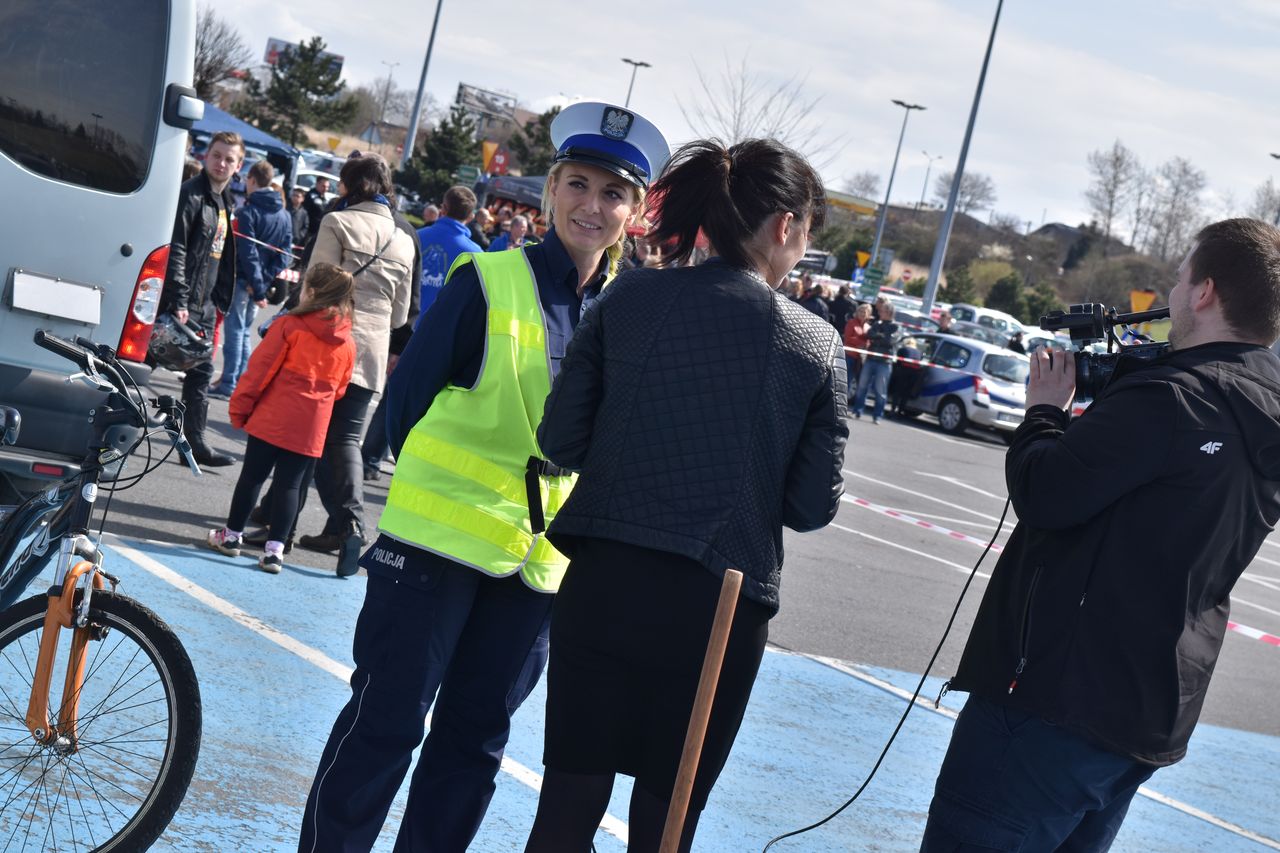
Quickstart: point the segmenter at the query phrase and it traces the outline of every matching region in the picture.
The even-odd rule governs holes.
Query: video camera
[[[1073,304],[1065,311],[1054,311],[1041,318],[1040,327],[1048,331],[1066,331],[1078,346],[1107,340],[1107,353],[1080,351],[1074,352],[1075,360],[1077,397],[1094,399],[1109,382],[1122,359],[1152,360],[1169,352],[1171,346],[1166,342],[1152,342],[1144,336],[1136,336],[1147,342],[1126,344],[1115,334],[1115,327],[1168,318],[1168,307],[1119,315],[1114,308],[1108,309],[1100,303]]]

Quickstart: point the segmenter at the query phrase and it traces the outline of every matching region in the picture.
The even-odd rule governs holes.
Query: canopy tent
[[[193,125],[192,133],[211,135],[218,132],[229,131],[240,134],[247,146],[263,150],[270,154],[274,154],[287,158],[291,161],[301,153],[292,146],[211,104],[206,103],[204,117]]]

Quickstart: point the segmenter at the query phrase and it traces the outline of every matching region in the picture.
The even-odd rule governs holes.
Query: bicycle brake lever
[[[112,392],[116,391],[115,386],[98,375],[85,372],[77,372],[65,377],[68,383],[76,381],[80,381],[96,390],[104,392]]]

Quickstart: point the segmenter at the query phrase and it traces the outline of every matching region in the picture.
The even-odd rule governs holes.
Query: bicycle
[[[120,365],[112,348],[78,337],[74,343],[38,330],[34,342],[80,367],[67,381],[83,381],[105,393],[104,403],[89,411],[92,438],[78,474],[27,499],[0,518],[0,688],[0,850],[18,849],[119,851],[147,849],[167,827],[185,795],[198,760],[202,723],[199,685],[189,657],[174,632],[152,610],[116,591],[120,580],[104,570],[100,542],[112,493],[133,486],[177,451],[197,476],[201,473],[181,432],[183,405],[171,397],[148,398]],[[4,406],[0,411],[0,442],[14,443],[20,426],[20,412]],[[52,561],[54,582],[47,592],[13,603]],[[139,474],[121,478],[125,460],[145,442],[148,459]],[[167,433],[172,447],[152,465],[152,436]],[[107,494],[96,543],[89,530],[99,493]],[[71,636],[65,647],[60,641],[65,629]]]

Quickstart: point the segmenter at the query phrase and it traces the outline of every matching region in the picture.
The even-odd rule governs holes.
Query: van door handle
[[[167,86],[165,96],[163,118],[166,124],[186,130],[190,130],[196,122],[204,117],[205,103],[198,98],[195,90],[189,86],[173,83]]]

